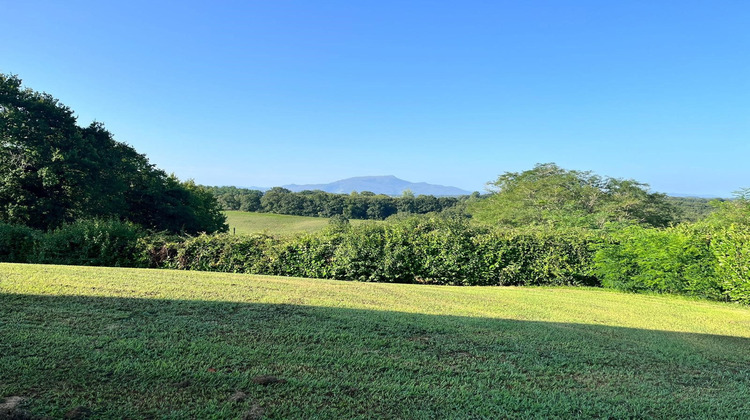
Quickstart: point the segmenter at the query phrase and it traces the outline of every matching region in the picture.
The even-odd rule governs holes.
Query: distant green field
[[[0,405],[4,397],[22,418],[72,418],[84,412],[91,418],[309,419],[372,418],[750,418],[750,307],[665,296],[634,295],[589,288],[460,287],[366,283],[182,271],[0,264]]]
[[[272,234],[285,235],[306,232],[315,232],[321,230],[328,225],[328,219],[326,218],[286,215],[236,211],[226,211],[228,225],[230,234],[236,230],[237,234],[269,233]],[[349,222],[353,224],[358,224],[372,221],[353,220]]]

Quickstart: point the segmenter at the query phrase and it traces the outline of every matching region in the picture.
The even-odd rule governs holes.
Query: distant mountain
[[[454,187],[430,184],[424,182],[414,183],[391,176],[373,176],[355,177],[337,181],[326,184],[315,184],[299,185],[293,184],[282,186],[294,192],[306,190],[320,190],[331,193],[348,194],[354,191],[360,192],[365,191],[392,196],[400,196],[404,190],[409,190],[416,195],[451,196],[467,195],[472,193],[471,192]]]
[[[264,192],[270,189],[269,187],[264,187],[250,186],[248,187],[239,187],[241,188],[249,190],[255,190]]]
[[[666,193],[666,195],[672,197],[689,198],[712,199],[721,199],[717,195],[707,194],[685,193]]]

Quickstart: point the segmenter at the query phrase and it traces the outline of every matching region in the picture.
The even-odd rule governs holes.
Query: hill
[[[90,418],[302,418],[746,418],[750,408],[750,308],[667,296],[634,295],[587,288],[456,287],[349,282],[182,271],[10,264],[0,264],[0,409],[17,404],[16,418],[76,418],[71,413],[88,413]]]
[[[327,226],[329,222],[329,218],[273,214],[271,213],[262,213],[238,211],[226,211],[225,213],[229,227],[229,231],[238,234],[266,233],[274,235],[283,235],[300,233],[305,232],[316,232],[321,230]],[[350,220],[351,224],[355,225],[365,222],[361,220]]]
[[[366,176],[349,178],[325,184],[311,184],[301,185],[293,184],[282,186],[294,192],[298,192],[306,190],[320,190],[331,193],[348,194],[354,191],[360,192],[365,191],[392,196],[400,196],[405,190],[409,190],[416,195],[451,196],[469,195],[471,192],[454,187],[431,184],[423,182],[415,183],[403,180],[391,175],[387,176]]]

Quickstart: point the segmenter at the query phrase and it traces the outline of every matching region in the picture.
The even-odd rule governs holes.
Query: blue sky
[[[416,183],[422,181],[481,191],[502,172],[526,170],[541,162],[649,183],[656,192],[727,196],[750,183],[750,1],[576,1],[291,1],[183,2],[17,1],[0,0],[3,13],[0,72],[18,74],[29,88],[50,93],[75,111],[82,126],[99,120],[121,141],[132,145],[163,170],[210,185],[264,186],[328,182],[353,176],[392,174]]]

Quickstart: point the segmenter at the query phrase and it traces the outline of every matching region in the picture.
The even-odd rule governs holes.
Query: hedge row
[[[632,227],[615,232],[599,248],[595,255],[595,272],[603,286],[630,291],[648,291],[683,294],[713,299],[750,303],[750,226],[733,224],[721,227],[696,224],[660,229],[651,229]]]
[[[168,268],[194,270],[262,274],[377,282],[418,283],[453,285],[595,285],[636,292],[646,291],[692,295],[712,299],[750,303],[750,228],[749,224],[710,225],[693,224],[661,229],[630,227],[614,230],[607,235],[585,230],[499,230],[476,226],[461,218],[411,217],[380,224],[366,224],[354,227],[347,224],[332,225],[322,232],[289,238],[279,238],[266,235],[235,236],[223,234],[188,237],[147,234],[137,226],[126,222],[99,220],[82,221],[45,233],[24,227],[0,224],[0,261],[38,263]]]
[[[149,253],[151,266],[193,270],[250,273],[377,282],[420,283],[462,285],[598,285],[593,275],[591,244],[597,239],[592,235],[579,232],[511,231],[495,231],[471,226],[465,221],[458,219],[424,218],[415,217],[384,224],[367,224],[355,227],[331,228],[323,232],[284,240],[265,236],[203,235],[172,243],[156,242]]]
[[[145,231],[136,224],[114,220],[82,220],[71,224],[68,224],[49,232],[43,232],[22,226],[0,223],[0,261],[7,262],[37,263],[48,264],[138,267],[147,266],[142,254],[142,246],[139,241],[146,236]]]

